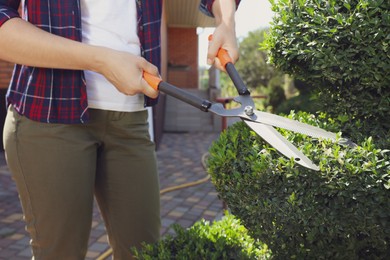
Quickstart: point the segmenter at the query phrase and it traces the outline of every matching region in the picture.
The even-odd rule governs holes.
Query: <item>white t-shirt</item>
[[[136,1],[132,0],[117,0],[113,1],[101,0],[81,0],[82,30],[83,42],[93,45],[109,47],[116,50],[129,52],[136,55],[140,55],[140,42],[137,33],[137,24]],[[144,110],[144,97],[142,93],[134,96],[128,96],[121,93],[107,80],[100,74],[90,71],[85,71],[89,107],[99,109],[128,112]]]

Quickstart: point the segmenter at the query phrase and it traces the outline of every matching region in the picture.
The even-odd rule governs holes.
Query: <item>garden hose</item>
[[[195,186],[206,182],[210,179],[210,175],[207,174],[207,176],[203,178],[196,181],[190,182],[175,186],[173,186],[160,190],[160,195],[162,195],[166,193],[182,189]],[[100,256],[95,260],[104,260],[108,258],[112,253],[112,248],[109,248]],[[207,152],[202,155],[201,162],[204,169],[207,169],[206,162],[207,156],[209,156],[209,153]]]

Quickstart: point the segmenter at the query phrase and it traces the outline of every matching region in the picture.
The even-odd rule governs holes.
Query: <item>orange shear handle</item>
[[[226,49],[221,48],[218,50],[217,57],[220,61],[223,67],[226,68],[226,65],[229,63],[233,63],[233,62]],[[208,40],[211,41],[213,37],[212,33],[210,36],[209,34]]]
[[[143,73],[143,77],[151,87],[153,87],[157,92],[159,89],[159,85],[162,81],[162,79],[149,73],[144,71]]]

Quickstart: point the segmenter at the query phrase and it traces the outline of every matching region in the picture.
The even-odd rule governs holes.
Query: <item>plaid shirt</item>
[[[7,96],[8,103],[13,105],[19,113],[30,119],[41,122],[70,124],[75,123],[83,123],[88,121],[88,106],[85,79],[83,71],[75,70],[52,69],[31,67],[22,65],[15,65],[14,71]],[[82,38],[81,27],[81,19],[80,0],[26,0],[23,9],[24,16],[31,23],[48,32],[80,42]],[[141,44],[141,55],[160,68],[160,35],[162,0],[137,0],[138,32]],[[21,0],[0,0],[0,26],[8,20],[15,17],[19,17],[18,8]],[[212,16],[211,8],[214,0],[201,0],[200,10],[206,14]],[[158,101],[145,97],[145,106],[153,105]]]

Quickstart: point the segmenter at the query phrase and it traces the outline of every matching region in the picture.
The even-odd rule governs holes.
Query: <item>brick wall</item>
[[[0,60],[0,89],[4,89],[8,88],[9,82],[12,75],[13,66],[14,66],[13,64],[3,61]]]
[[[188,88],[198,88],[198,37],[196,32],[196,28],[168,28],[168,81],[173,84],[179,87]]]
[[[0,60],[0,131],[1,134],[3,128],[6,115],[6,106],[5,97],[11,76],[12,76],[13,64]],[[0,138],[0,150],[4,149],[2,138]]]

